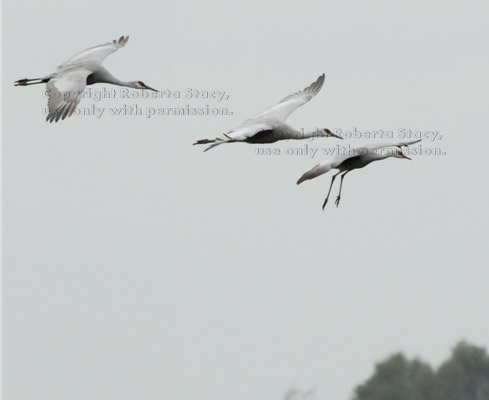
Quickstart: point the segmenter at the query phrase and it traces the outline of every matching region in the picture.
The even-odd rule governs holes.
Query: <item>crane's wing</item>
[[[261,132],[266,131],[272,130],[274,128],[270,124],[264,123],[259,123],[257,124],[240,127],[220,136],[218,139],[225,140],[240,141],[244,141],[252,137]]]
[[[89,70],[77,68],[75,69],[64,71],[63,74],[57,75],[49,80],[47,84],[48,106],[49,112],[45,121],[54,122],[52,121],[58,122],[60,118],[63,120],[67,117],[71,116],[76,107],[80,102],[83,91],[86,86],[86,78],[93,72]]]
[[[333,156],[326,160],[321,162],[305,173],[301,176],[297,182],[297,186],[298,185],[307,180],[313,179],[319,176],[328,172],[332,169],[335,168],[347,159],[356,156],[356,154],[352,155],[353,154],[345,154]]]
[[[284,122],[292,112],[296,110],[297,108],[311,100],[321,89],[324,83],[325,76],[323,73],[315,82],[301,91],[292,94],[284,98],[277,104],[267,109],[266,110],[250,119],[273,118]]]
[[[72,65],[76,64],[85,63],[94,63],[101,64],[107,56],[118,50],[119,48],[124,47],[128,40],[130,36],[122,36],[117,40],[113,40],[113,42],[100,45],[89,48],[78,53],[72,57],[61,64],[58,68],[59,69]]]

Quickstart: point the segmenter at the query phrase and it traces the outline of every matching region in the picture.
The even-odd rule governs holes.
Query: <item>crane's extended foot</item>
[[[322,209],[324,210],[325,207],[329,199],[329,198],[334,181],[337,175],[341,173],[341,171],[334,175],[333,174],[331,181],[327,196],[323,204]]]
[[[24,86],[37,84],[46,83],[49,81],[49,78],[44,79],[40,78],[31,79],[25,78],[14,82],[14,85],[17,86]]]
[[[322,210],[324,210],[326,205],[328,201],[328,197],[327,197],[324,202],[322,206]]]
[[[26,86],[28,81],[28,79],[26,78],[24,79],[19,80],[14,83],[15,86]]]
[[[335,201],[336,207],[338,207],[341,197],[341,196],[338,195]]]

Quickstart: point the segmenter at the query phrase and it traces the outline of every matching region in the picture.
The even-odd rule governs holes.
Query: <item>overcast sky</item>
[[[461,338],[489,348],[487,247],[489,194],[487,185],[489,32],[487,1],[303,1],[299,2],[161,1],[3,1],[4,368],[6,399],[39,400],[173,399],[178,400],[280,400],[290,387],[315,388],[318,400],[348,400],[354,387],[370,375],[375,362],[398,350],[438,365]],[[346,176],[341,205],[320,210],[330,182],[329,174],[296,187],[296,179],[325,157],[318,151],[314,157],[286,154],[293,149],[333,147],[341,142],[335,139],[283,143],[265,146],[282,152],[277,156],[257,156],[255,145],[227,144],[205,153],[193,141],[217,136],[287,95],[310,85],[322,72],[327,76],[322,91],[287,120],[293,127],[392,132],[395,140],[399,129],[438,132],[437,140],[423,140],[424,148],[441,148],[442,155],[413,155],[413,161],[388,159]],[[129,43],[103,64],[116,76],[180,94],[181,98],[123,98],[119,88],[103,85],[91,86],[92,91],[116,89],[116,95],[106,99],[84,98],[79,110],[103,109],[102,115],[76,115],[55,125],[44,122],[44,86],[13,87],[14,80],[44,76],[77,51],[130,34]],[[228,115],[191,116],[161,115],[147,118],[147,112],[185,106],[226,108]],[[185,97],[187,89],[226,92],[224,100]],[[111,115],[111,110],[137,105],[143,115]],[[352,146],[379,141],[364,138],[344,141]]]

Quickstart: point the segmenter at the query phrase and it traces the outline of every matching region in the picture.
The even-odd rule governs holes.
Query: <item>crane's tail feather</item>
[[[17,86],[24,86],[38,84],[46,83],[50,80],[47,78],[37,78],[33,79],[23,78],[25,79],[18,80],[14,82],[14,85]]]
[[[298,185],[307,180],[313,179],[331,170],[331,165],[329,164],[324,165],[320,164],[318,164],[310,170],[303,174],[299,180],[297,181],[297,185]]]
[[[221,144],[226,143],[226,141],[222,141],[220,140],[218,141],[214,141],[213,144],[212,144],[205,149],[204,152],[205,152]]]
[[[226,143],[234,142],[236,141],[232,139],[226,140],[221,139],[223,138],[217,138],[213,139],[204,139],[198,140],[192,145],[205,144],[212,144],[203,151],[205,152],[221,144]],[[228,136],[224,134],[224,136],[228,137]]]
[[[198,140],[192,145],[205,144],[213,143],[217,140],[205,139],[200,139],[202,140]]]

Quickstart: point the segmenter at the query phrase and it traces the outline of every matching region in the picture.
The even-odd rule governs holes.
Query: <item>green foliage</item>
[[[467,399],[474,400],[489,400],[489,358],[484,348],[470,345],[464,342],[460,342],[453,350],[451,358],[440,366],[437,375],[438,399],[449,400],[463,400]]]
[[[373,376],[355,390],[354,400],[489,400],[489,358],[484,348],[461,342],[455,346],[450,359],[443,363],[436,371],[428,364],[417,359],[409,360],[400,352],[377,364]]]

